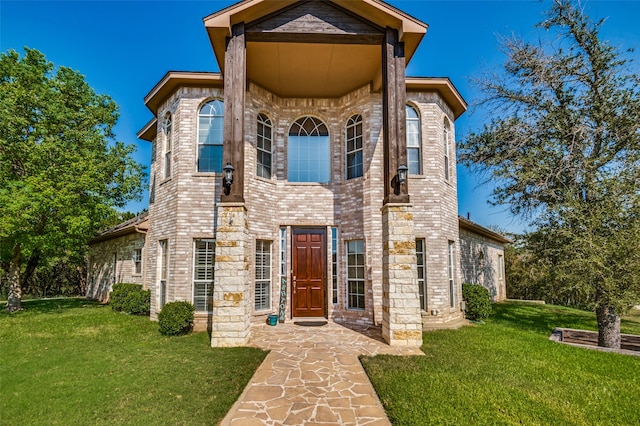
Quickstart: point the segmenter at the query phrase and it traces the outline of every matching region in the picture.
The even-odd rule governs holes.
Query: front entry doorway
[[[292,279],[292,311],[293,317],[326,317],[325,281],[326,269],[326,229],[292,229],[293,240]]]

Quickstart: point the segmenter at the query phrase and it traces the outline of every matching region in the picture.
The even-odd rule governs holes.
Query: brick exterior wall
[[[506,299],[506,286],[504,266],[504,249],[503,244],[492,239],[475,233],[465,229],[460,230],[461,260],[461,270],[463,278],[463,282],[482,285],[489,290],[493,302],[498,302]],[[502,261],[498,261],[501,256]]]
[[[272,297],[270,310],[253,312],[254,284],[254,259],[250,259],[249,288],[252,321],[264,321],[267,314],[277,312],[280,281],[279,271],[280,227],[287,228],[287,271],[291,271],[291,227],[319,227],[327,229],[327,283],[328,317],[336,320],[369,324],[382,324],[383,247],[382,242],[383,159],[381,95],[366,86],[338,99],[283,99],[251,83],[246,94],[245,131],[245,193],[250,249],[253,254],[256,239],[272,241]],[[156,320],[159,308],[158,261],[159,240],[169,240],[169,270],[167,300],[193,300],[193,269],[194,239],[215,239],[216,206],[220,199],[221,175],[196,171],[198,109],[208,100],[223,98],[222,87],[181,87],[164,101],[157,110],[158,130],[153,149],[155,155],[151,167],[150,192],[154,195],[149,207],[149,230],[147,236],[145,283],[152,290],[151,317]],[[408,92],[408,102],[418,110],[421,118],[422,144],[422,175],[410,176],[408,184],[413,208],[415,236],[426,240],[428,303],[422,319],[424,325],[456,322],[462,318],[460,307],[462,274],[457,260],[455,265],[455,307],[450,307],[447,259],[448,241],[454,241],[456,260],[461,256],[458,231],[453,114],[438,92]],[[322,120],[328,128],[331,142],[331,181],[327,183],[288,183],[287,178],[287,141],[289,129],[295,120],[309,114]],[[346,287],[346,241],[364,239],[366,249],[365,288],[365,310],[355,310],[347,308]],[[364,138],[364,177],[345,180],[345,125],[353,114],[362,114]],[[256,120],[259,113],[267,114],[273,125],[273,163],[271,180],[256,176]],[[164,116],[172,113],[174,138],[171,178],[164,179]],[[331,227],[338,227],[338,304],[331,303]],[[450,178],[445,180],[443,131],[445,117],[451,123]],[[212,313],[197,313],[197,329],[210,327]],[[290,293],[285,316],[290,319]]]
[[[142,284],[145,288],[144,273],[146,265],[145,258],[145,235],[141,233],[132,233],[127,235],[90,245],[88,252],[88,264],[87,297],[102,302],[108,302],[110,292],[114,283],[133,283]],[[140,249],[142,254],[141,273],[136,274],[133,257],[135,249]]]

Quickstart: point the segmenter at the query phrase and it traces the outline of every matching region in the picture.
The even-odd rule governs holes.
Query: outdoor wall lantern
[[[223,169],[224,174],[223,181],[226,192],[228,192],[232,183],[233,183],[233,174],[235,169],[234,168],[231,164],[230,162],[227,162]]]
[[[398,168],[397,170],[399,183],[402,185],[406,182],[408,169],[407,165],[401,164]]]

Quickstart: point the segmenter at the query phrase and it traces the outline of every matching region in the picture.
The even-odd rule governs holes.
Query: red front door
[[[293,317],[325,317],[325,285],[326,263],[326,233],[324,229],[293,229],[293,239],[292,304]]]

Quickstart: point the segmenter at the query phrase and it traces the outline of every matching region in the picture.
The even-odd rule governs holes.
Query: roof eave
[[[407,91],[418,91],[435,90],[439,92],[453,111],[454,117],[456,119],[464,113],[467,109],[468,104],[460,94],[449,78],[443,77],[406,77],[406,83]]]

